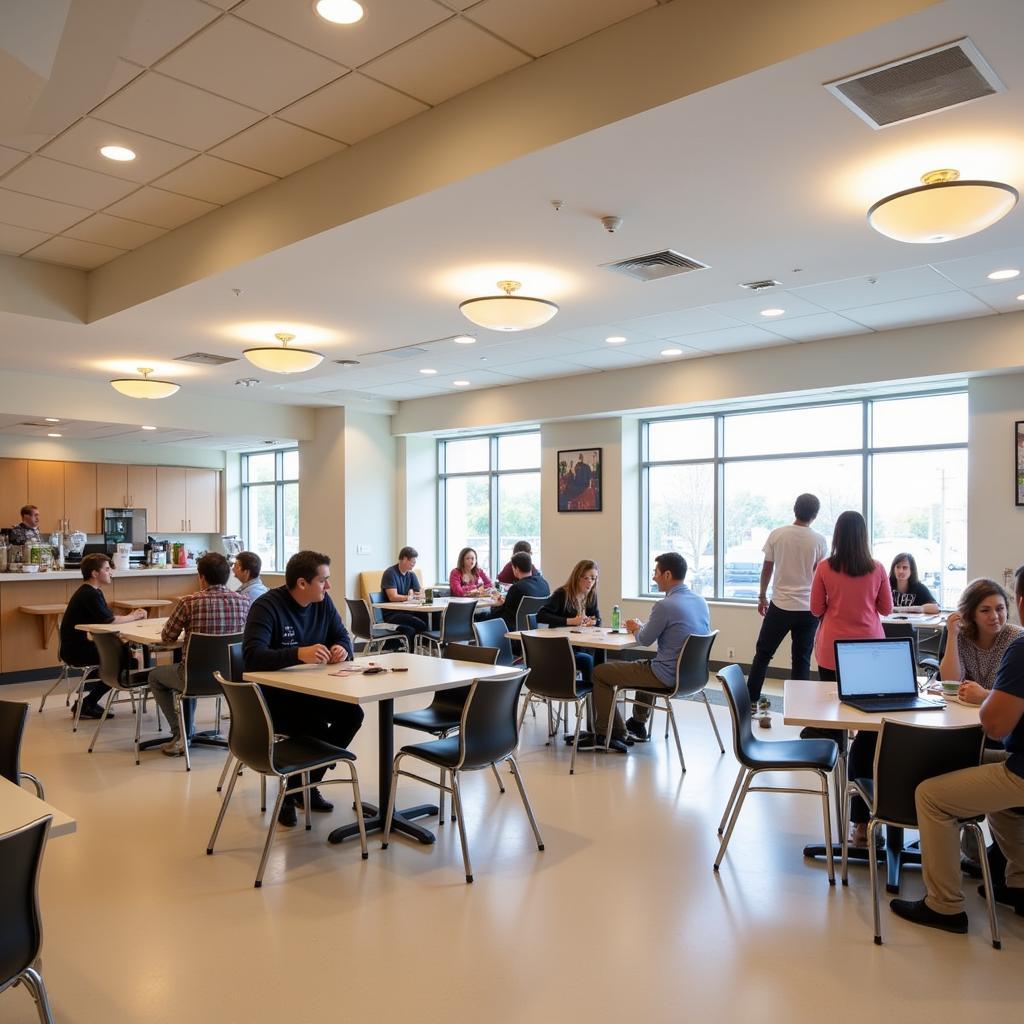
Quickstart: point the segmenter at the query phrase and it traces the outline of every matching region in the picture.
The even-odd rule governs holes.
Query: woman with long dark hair
[[[538,623],[553,627],[600,626],[601,619],[597,595],[599,569],[595,561],[584,559],[575,565],[566,582],[552,593],[548,602],[537,613]],[[576,664],[585,684],[591,684],[593,668],[596,660],[603,660],[603,652],[574,648]]]
[[[941,610],[930,590],[919,579],[916,561],[910,552],[900,552],[893,558],[890,569],[889,580],[894,609],[904,612],[909,611],[927,614],[936,614]]]
[[[449,584],[452,596],[460,597],[483,596],[492,588],[492,581],[478,564],[477,552],[472,547],[465,547],[460,551],[457,561],[457,566],[451,572],[449,578]]]

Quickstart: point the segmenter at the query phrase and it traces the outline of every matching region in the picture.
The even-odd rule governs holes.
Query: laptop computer
[[[911,710],[940,710],[946,706],[944,701],[923,698],[918,695],[912,638],[903,638],[835,640],[834,644],[839,701],[863,711],[872,713]]]

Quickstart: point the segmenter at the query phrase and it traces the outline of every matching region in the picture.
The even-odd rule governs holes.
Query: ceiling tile
[[[932,266],[955,284],[964,288],[982,287],[992,283],[986,278],[990,272],[1001,269],[1014,268],[1024,271],[1024,246],[1000,250],[977,256],[942,262],[932,262]]]
[[[217,208],[217,205],[147,186],[108,208],[106,212],[122,217],[169,230],[175,228]]]
[[[194,160],[159,179],[154,184],[163,189],[212,203],[225,204],[278,180],[264,173],[207,155],[201,155]]]
[[[2,182],[4,187],[42,198],[67,202],[91,209],[99,209],[123,197],[136,188],[135,184],[95,172],[39,156],[35,156],[5,176]]]
[[[0,223],[51,233],[56,233],[89,216],[91,211],[83,208],[10,191],[0,188]]]
[[[164,229],[141,223],[116,217],[103,213],[98,213],[66,230],[64,234],[68,237],[110,246],[125,250],[132,250],[150,241],[164,233]]]
[[[194,157],[197,152],[131,130],[92,118],[84,118],[41,150],[41,155],[111,176],[141,184],[149,182]],[[119,145],[133,150],[136,154],[136,160],[122,162],[110,160],[99,154],[100,146]]]
[[[580,353],[575,353],[568,357],[570,361],[576,364],[594,369],[606,369],[619,368],[638,365],[648,361],[648,357],[633,352],[630,346],[606,346],[605,350],[597,349]]]
[[[685,358],[692,358],[704,354],[689,344],[671,342],[664,339],[658,341],[644,342],[638,342],[625,347],[621,346],[619,350],[625,349],[627,353],[635,359],[641,359],[646,362],[655,361],[670,361]],[[665,357],[661,355],[661,351],[668,348],[683,349],[680,355]]]
[[[503,375],[520,379],[542,379],[546,378],[576,375],[591,372],[590,368],[580,365],[551,359],[547,360],[539,359],[520,362],[503,367],[500,371]],[[471,373],[476,377],[477,371],[467,371],[467,377]]]
[[[655,0],[562,0],[558,4],[547,0],[485,0],[466,13],[468,18],[535,56],[539,56],[569,44],[655,5]]]
[[[827,312],[789,319],[781,318],[769,328],[770,332],[789,340],[798,341],[805,341],[867,333],[868,329],[856,322],[832,312]]]
[[[751,326],[745,326],[721,331],[710,332],[706,334],[686,336],[686,345],[696,349],[702,353],[719,352],[774,346],[787,343],[777,336],[759,328]]]
[[[211,150],[213,155],[281,178],[345,148],[344,144],[276,118],[268,118]]]
[[[828,310],[835,311],[918,297],[954,290],[955,286],[944,276],[930,266],[920,266],[897,271],[853,278],[795,289],[791,292]]]
[[[968,293],[958,291],[847,310],[845,316],[876,330],[883,330],[915,325],[975,317],[981,315],[992,315],[992,311],[987,305]]]
[[[628,341],[649,340],[658,336],[647,331],[641,330],[638,325],[648,317],[627,322],[598,325],[579,329],[560,330],[558,336],[588,343],[594,347],[606,345],[606,338],[612,336],[619,336],[626,337]]]
[[[476,26],[461,19],[453,19],[442,24],[367,65],[365,71],[374,78],[431,104],[436,104],[530,61],[527,56]]]
[[[425,105],[386,86],[353,72],[279,113],[281,118],[346,143],[352,144],[386,129],[426,109]]]
[[[1024,282],[1020,277],[1010,281],[995,283],[983,287],[972,289],[971,293],[992,308],[1000,312],[1011,312],[1024,311]]]
[[[306,0],[246,0],[232,13],[352,68],[356,67],[415,36],[453,14],[432,0],[387,0],[383,2],[365,3],[366,15],[359,23],[346,26],[333,25],[320,18],[314,11],[313,3]]]
[[[145,68],[122,59],[118,58],[113,71],[102,96],[102,100],[106,99],[143,73]]]
[[[203,151],[261,119],[260,112],[151,71],[138,78],[93,111],[94,117],[137,130],[177,144]]]
[[[766,326],[784,319],[810,315],[822,312],[821,307],[790,292],[774,291],[748,298],[710,305],[709,309],[745,323]],[[786,311],[778,317],[763,317],[761,311],[769,308],[781,308]]]
[[[411,382],[375,386],[365,389],[374,395],[401,400],[428,397],[446,393],[450,390],[459,390],[419,384]]]
[[[656,338],[674,337],[735,327],[739,325],[739,321],[735,318],[703,307],[674,311],[636,319],[623,324],[623,333],[628,337],[631,332],[637,332],[641,335]]]
[[[130,38],[122,56],[134,62],[148,67],[219,16],[219,11],[197,0],[144,0],[134,22]]]
[[[24,152],[0,146],[0,174],[3,174],[26,159],[30,155]]]
[[[50,236],[45,232],[37,231],[5,224],[0,224],[0,252],[13,255],[19,255],[43,242]]]
[[[84,269],[92,269],[108,262],[123,254],[123,250],[103,245],[62,237],[54,237],[30,252],[29,258]]]
[[[291,103],[344,74],[346,68],[237,18],[226,16],[204,30],[161,62],[157,67],[161,73],[269,113]]]
[[[460,391],[475,388],[507,385],[514,382],[510,374],[479,370],[461,370],[452,374],[439,375],[430,379],[430,384],[425,386],[438,389],[446,393],[456,393]],[[454,387],[454,380],[470,380],[469,388]]]
[[[487,347],[478,353],[474,351],[478,346],[452,346],[452,350],[463,349],[463,354],[472,357],[472,365],[478,365],[481,361],[486,360],[488,368],[510,365],[516,363],[539,359],[570,359],[577,353],[587,351],[593,347],[589,343],[556,336],[522,337],[514,342],[506,340],[504,344]]]

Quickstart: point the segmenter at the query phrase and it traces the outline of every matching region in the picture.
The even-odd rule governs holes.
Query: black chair
[[[573,649],[568,637],[522,635],[525,662],[530,671],[527,687],[529,698],[523,703],[517,726],[521,729],[530,697],[539,697],[550,705],[554,703],[573,704],[577,713],[569,775],[574,774],[583,708],[587,707],[593,721],[592,686],[585,686],[578,677]],[[549,745],[552,737],[557,731],[557,719],[552,727],[549,715]]]
[[[536,627],[536,620],[531,628],[527,616],[534,615],[549,602],[550,597],[523,596],[516,610],[516,632]]]
[[[384,614],[383,610],[375,606],[386,602],[386,596],[382,591],[369,592],[368,595],[374,625],[378,627],[385,625]]]
[[[471,684],[457,735],[423,744],[404,746],[395,758],[382,847],[388,847],[399,778],[405,776],[436,787],[438,782],[402,769],[401,764],[407,756],[419,759],[447,774],[450,780],[450,788],[440,784],[441,792],[450,792],[456,811],[467,883],[474,881],[467,840],[459,779],[461,772],[484,769],[509,761],[539,849],[545,848],[514,754],[518,741],[516,708],[522,686],[530,670],[526,670],[510,676],[477,680]]]
[[[511,667],[515,665],[516,661],[512,647],[507,635],[508,631],[506,623],[500,618],[484,619],[475,621],[473,627],[477,645],[484,647],[497,648],[499,652],[495,664]]]
[[[272,776],[278,778],[278,791],[254,886],[260,888],[288,783],[294,776],[301,776],[302,785],[290,792],[304,794],[306,830],[311,829],[309,790],[318,785],[345,784],[352,785],[354,811],[359,828],[363,860],[368,856],[363,813],[354,753],[312,737],[301,736],[276,739],[271,717],[260,689],[252,683],[229,681],[218,672],[216,680],[227,698],[230,710],[229,748],[238,766],[245,766],[265,777]],[[230,779],[207,849],[207,854],[211,856],[239,774],[231,770]],[[310,771],[333,766],[342,762],[349,768],[349,778],[331,779],[311,784]]]
[[[452,642],[470,642],[474,640],[473,625],[477,600],[459,600],[447,604],[441,612],[441,622],[439,630],[430,630],[416,634],[414,652],[442,655],[446,646]]]
[[[42,859],[52,819],[51,814],[0,836],[0,993],[22,982],[35,1002],[40,1024],[53,1024],[53,1018],[44,981],[38,965],[42,941],[42,927],[38,898],[38,883]]]
[[[244,668],[243,645],[240,641],[228,645],[229,675],[225,677],[236,682],[242,682]],[[217,793],[221,792],[229,769],[234,759],[229,747],[225,763],[216,788]],[[261,775],[261,791],[262,795],[261,810],[266,811],[265,800],[266,778]],[[241,773],[242,769],[240,767],[237,772]]]
[[[939,674],[939,659],[926,654],[919,649],[917,630],[911,623],[901,623],[883,622],[883,630],[886,638],[910,639],[912,643],[913,658],[916,667],[923,670],[927,674],[929,683]]]
[[[115,633],[97,633],[92,637],[100,656],[99,677],[112,691],[104,705],[103,712],[88,748],[88,754],[93,752],[101,730],[107,719],[109,711],[116,703],[125,703],[123,697],[127,696],[134,707],[136,694],[148,692],[148,681],[149,669],[133,669],[134,662],[129,649]],[[140,765],[139,745],[142,710],[140,704],[135,713],[134,748],[135,764]]]
[[[349,611],[351,636],[355,645],[362,644],[361,653],[369,655],[386,651],[388,643],[396,643],[395,650],[408,653],[408,644],[404,636],[396,632],[396,625],[384,623],[375,625],[371,619],[370,610],[364,602],[356,599],[346,598],[345,601]]]
[[[915,794],[919,784],[929,778],[980,765],[984,745],[984,734],[980,725],[945,727],[924,726],[883,719],[876,747],[873,777],[852,779],[846,789],[846,808],[844,817],[849,818],[849,799],[856,794],[869,806],[870,816],[867,829],[867,850],[874,850],[876,828],[881,824],[902,828],[917,828]],[[983,875],[993,948],[1001,947],[988,859],[984,854],[980,859]],[[875,944],[882,945],[880,924],[877,858],[869,857]],[[959,821],[959,827],[972,833],[981,851],[986,849],[980,825],[984,815]],[[848,884],[848,838],[844,833],[841,877],[843,886]]]
[[[820,795],[822,801],[824,834],[829,884],[834,885],[835,881],[827,774],[835,769],[838,756],[838,747],[835,741],[828,739],[798,739],[771,742],[755,739],[751,727],[749,694],[743,674],[738,665],[731,665],[723,668],[718,674],[731,713],[735,756],[741,765],[718,830],[722,839],[713,870],[718,871],[746,796],[750,792],[775,792]],[[750,784],[761,773],[811,771],[819,777],[820,789],[757,787]]]
[[[24,731],[28,716],[29,706],[25,703],[0,700],[0,776],[20,787],[22,779],[27,779],[33,784],[40,799],[45,799],[44,789],[37,776],[20,770],[20,754]]]

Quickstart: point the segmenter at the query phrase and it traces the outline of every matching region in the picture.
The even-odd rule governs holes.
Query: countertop
[[[0,583],[16,583],[38,581],[74,581],[82,579],[80,570],[76,568],[71,570],[24,573],[19,572],[13,573],[6,572],[0,573]],[[180,568],[173,568],[167,567],[159,568],[122,570],[114,572],[114,579],[143,578],[162,576],[197,574],[195,566]]]

